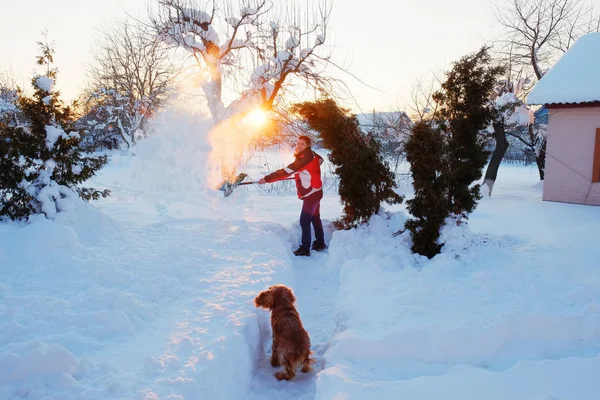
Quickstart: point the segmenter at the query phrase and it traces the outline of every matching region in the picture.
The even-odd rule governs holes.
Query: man
[[[324,233],[322,223],[320,217],[320,201],[323,196],[320,166],[323,162],[323,158],[313,151],[310,146],[310,138],[306,136],[300,136],[297,140],[296,147],[294,155],[295,161],[286,167],[276,171],[260,179],[258,183],[262,184],[266,183],[270,183],[287,178],[291,175],[294,175],[297,189],[298,198],[303,200],[302,210],[300,216],[300,223],[302,230],[302,237],[301,246],[293,253],[297,256],[310,256],[311,232],[310,227],[312,222],[315,233],[315,240],[312,244],[312,250],[319,251],[323,251],[326,247],[324,240]]]

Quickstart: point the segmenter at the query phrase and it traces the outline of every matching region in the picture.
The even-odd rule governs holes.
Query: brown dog
[[[271,363],[272,367],[285,366],[285,372],[278,372],[274,375],[279,380],[288,380],[294,377],[296,369],[301,366],[304,373],[312,371],[311,364],[316,362],[310,358],[311,353],[310,349],[311,345],[309,335],[303,327],[299,314],[294,306],[295,298],[291,290],[283,285],[275,285],[260,293],[255,299],[255,305],[271,311],[271,321],[273,337]]]

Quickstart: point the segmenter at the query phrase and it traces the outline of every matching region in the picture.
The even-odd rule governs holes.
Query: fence
[[[509,150],[505,153],[502,163],[530,165],[535,162],[535,155],[521,150]]]

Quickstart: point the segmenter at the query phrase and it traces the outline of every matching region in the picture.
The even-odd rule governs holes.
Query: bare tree
[[[522,74],[522,68],[533,72],[535,80],[539,80],[563,52],[567,50],[580,35],[598,29],[597,17],[593,17],[592,8],[586,0],[510,0],[510,5],[504,9],[496,8],[496,19],[506,30],[506,37],[500,41],[504,48],[500,53],[515,72]]]
[[[521,136],[516,132],[520,132],[531,123],[531,111],[518,96],[521,91],[524,81],[518,79],[516,83],[506,79],[500,81],[496,90],[496,99],[491,99],[496,112],[496,116],[488,129],[488,133],[495,142],[495,147],[485,173],[484,180],[484,185],[488,185],[488,195],[491,196],[501,162],[510,144],[506,136]]]
[[[504,38],[499,41],[501,49],[498,53],[501,62],[508,67],[507,87],[514,87],[515,82],[520,87],[520,91],[511,90],[513,94],[523,98],[531,88],[575,41],[582,34],[600,30],[600,17],[594,13],[592,5],[586,0],[511,0],[505,8],[496,7],[496,18],[506,31]],[[544,178],[546,138],[542,125],[531,126],[527,125],[511,131],[507,130],[503,122],[499,119],[494,126],[497,148],[493,155],[493,161],[486,172],[486,181],[491,191],[497,175],[497,170],[508,145],[506,134],[512,135],[524,144],[525,150],[535,156],[541,180]],[[525,127],[526,133],[522,133]]]
[[[91,103],[90,107],[102,115],[103,125],[116,127],[121,137],[128,147],[135,144],[137,135],[145,136],[146,123],[159,111],[173,89],[172,85],[177,73],[170,59],[169,51],[150,33],[145,31],[142,25],[122,21],[103,31],[102,39],[96,44],[95,58],[90,70],[91,86],[87,94],[87,101]]]
[[[19,93],[17,89],[17,84],[12,71],[0,71],[0,119],[10,115],[11,117],[16,118],[18,109],[17,104],[19,97]]]
[[[2,88],[10,90],[16,90],[17,86],[17,84],[13,74],[12,71],[11,71],[4,70],[0,71],[0,88]]]
[[[413,123],[407,114],[402,111],[378,112],[374,110],[372,113],[362,114],[362,118],[359,119],[362,129],[366,131],[367,135],[376,139],[381,143],[381,150],[382,154],[393,166],[393,172],[396,173],[399,165],[404,159],[404,144],[412,132]]]
[[[436,74],[430,81],[430,82],[427,88],[422,80],[416,81],[411,90],[410,113],[409,115],[412,121],[416,122],[430,119],[432,115],[436,113],[438,105],[433,99],[433,93],[441,88],[442,79]]]
[[[332,88],[332,80],[324,75],[325,68],[330,62],[329,55],[323,53],[330,10],[325,3],[319,3],[318,11],[314,13],[304,12],[288,2],[271,3],[266,0],[236,0],[207,3],[199,5],[192,1],[178,0],[159,0],[160,9],[152,19],[154,28],[161,39],[190,53],[206,76],[202,86],[213,120],[219,122],[249,104],[257,104],[269,108],[281,107],[283,95],[290,87],[300,83],[306,88],[320,92],[329,92]],[[224,86],[240,95],[230,104],[224,105],[223,92]]]

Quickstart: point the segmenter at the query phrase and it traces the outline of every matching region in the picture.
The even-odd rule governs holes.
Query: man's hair
[[[306,142],[307,146],[310,146],[311,145],[311,141],[309,137],[304,135],[300,136],[297,138],[303,140]]]

